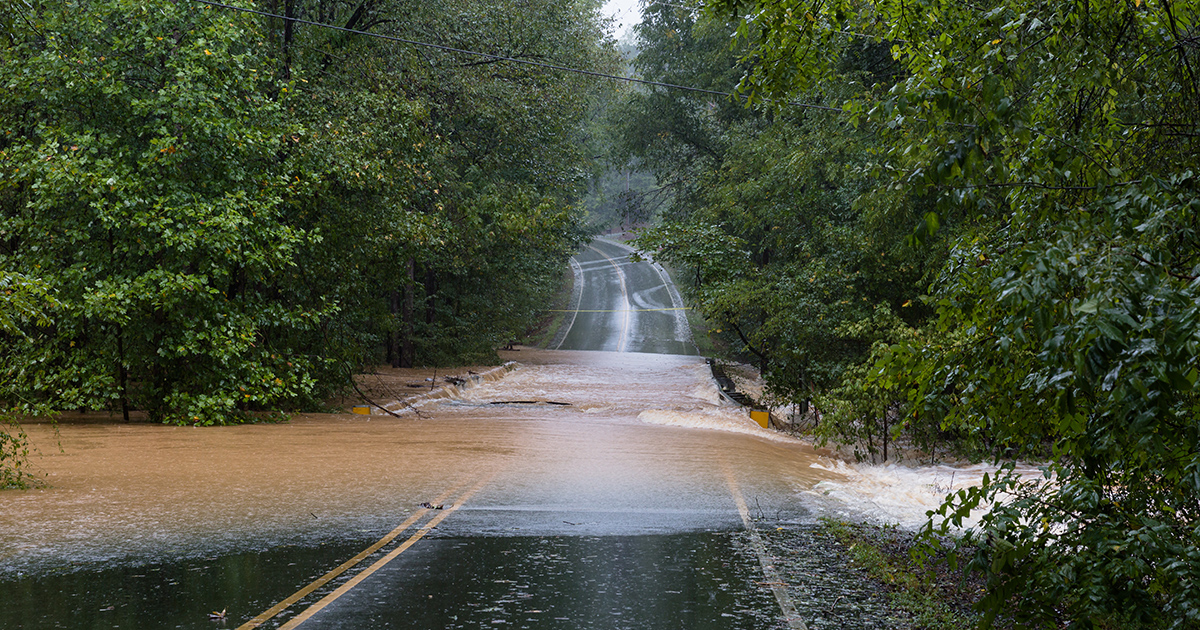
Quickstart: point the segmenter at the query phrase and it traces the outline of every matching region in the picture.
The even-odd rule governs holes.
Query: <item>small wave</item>
[[[715,408],[685,411],[652,409],[644,411],[637,416],[644,423],[661,425],[724,431],[751,435],[779,442],[798,444],[804,443],[793,437],[763,428],[742,412],[723,408]]]
[[[709,403],[713,405],[719,405],[721,402],[720,394],[717,388],[711,384],[697,386],[688,394],[690,398],[701,400]]]

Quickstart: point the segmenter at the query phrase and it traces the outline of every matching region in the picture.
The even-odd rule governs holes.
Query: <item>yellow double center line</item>
[[[456,500],[452,506],[440,512],[396,548],[327,595],[281,626],[279,630],[289,630],[295,628],[349,591],[409,548],[454,512],[495,477],[495,472],[478,482]],[[339,576],[391,542],[432,510],[423,508],[416,512],[381,539],[349,560],[239,627],[237,630],[248,630],[256,628]],[[433,502],[440,504],[463,487],[465,483],[454,487],[436,498]]]

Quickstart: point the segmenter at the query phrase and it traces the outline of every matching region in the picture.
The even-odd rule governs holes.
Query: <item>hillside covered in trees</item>
[[[30,415],[65,409],[147,411],[153,420],[191,424],[233,423],[250,411],[309,408],[348,383],[354,370],[386,361],[398,366],[477,360],[520,335],[558,283],[567,258],[584,237],[581,214],[573,206],[587,178],[588,139],[583,130],[593,98],[612,86],[579,75],[499,60],[504,57],[601,72],[621,63],[592,0],[434,3],[399,0],[276,0],[225,7],[189,0],[5,0],[0,16],[0,314],[0,398],[9,414]]]

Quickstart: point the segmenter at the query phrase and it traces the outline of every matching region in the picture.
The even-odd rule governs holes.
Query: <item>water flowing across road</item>
[[[176,428],[141,424],[63,423],[58,438],[44,424],[29,427],[51,487],[30,492],[0,494],[0,628],[101,627],[212,627],[208,613],[225,611],[221,627],[385,628],[797,628],[809,610],[786,594],[753,528],[790,526],[813,521],[817,485],[842,481],[834,463],[800,442],[759,428],[741,410],[720,399],[703,360],[694,353],[675,291],[659,268],[629,261],[627,248],[601,242],[577,258],[583,282],[570,329],[558,345],[599,350],[518,350],[503,356],[520,364],[507,376],[423,405],[419,416],[301,416],[286,424],[209,428]]]

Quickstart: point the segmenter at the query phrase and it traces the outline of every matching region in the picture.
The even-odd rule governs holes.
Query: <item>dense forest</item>
[[[245,420],[248,412],[314,407],[367,364],[438,365],[494,357],[494,348],[518,337],[558,283],[567,258],[585,237],[577,202],[591,174],[586,121],[608,84],[574,74],[499,60],[503,57],[604,72],[622,63],[592,0],[414,2],[409,0],[279,0],[225,7],[187,0],[5,0],[0,16],[0,225],[0,400],[12,416],[66,409],[144,411],[154,420],[193,425]],[[322,23],[378,36],[365,36],[310,23]]]
[[[927,541],[980,510],[982,521],[962,539],[965,563],[986,576],[985,621],[1030,627],[1183,628],[1200,621],[1200,6],[1171,0],[986,0],[717,0],[644,4],[632,71],[643,80],[710,91],[648,86],[615,94],[610,83],[499,57],[619,74],[627,70],[592,1],[266,0],[252,13],[189,0],[4,0],[0,20],[0,398],[9,417],[66,409],[144,411],[154,420],[192,424],[234,423],[254,412],[315,406],[366,364],[439,364],[478,358],[518,336],[553,289],[567,257],[586,236],[579,200],[591,183],[593,206],[626,220],[662,219],[639,238],[643,251],[671,264],[716,336],[762,369],[772,404],[799,410],[816,434],[870,459],[894,457],[896,445],[934,461],[938,453],[1045,462],[1045,479],[1019,478],[1009,465],[979,487],[959,491],[929,520]],[[20,429],[0,433],[0,459],[19,461]],[[384,37],[366,37],[306,23],[331,24]]]
[[[976,509],[985,515],[963,540],[964,561],[986,577],[985,621],[1028,627],[1196,627],[1200,622],[1200,86],[1200,8],[1196,3],[1155,0],[949,2],[944,0],[711,0],[699,8],[651,2],[637,31],[642,51],[635,64],[646,79],[738,94],[733,98],[660,89],[645,89],[624,104],[621,152],[645,165],[673,194],[662,225],[641,237],[643,249],[674,265],[717,335],[763,370],[774,404],[804,411],[819,437],[846,445],[865,458],[888,457],[889,442],[932,458],[939,448],[1007,462],[1022,457],[1044,462],[1045,479],[1018,478],[1007,465],[978,488],[959,491],[929,520],[927,541]]]

